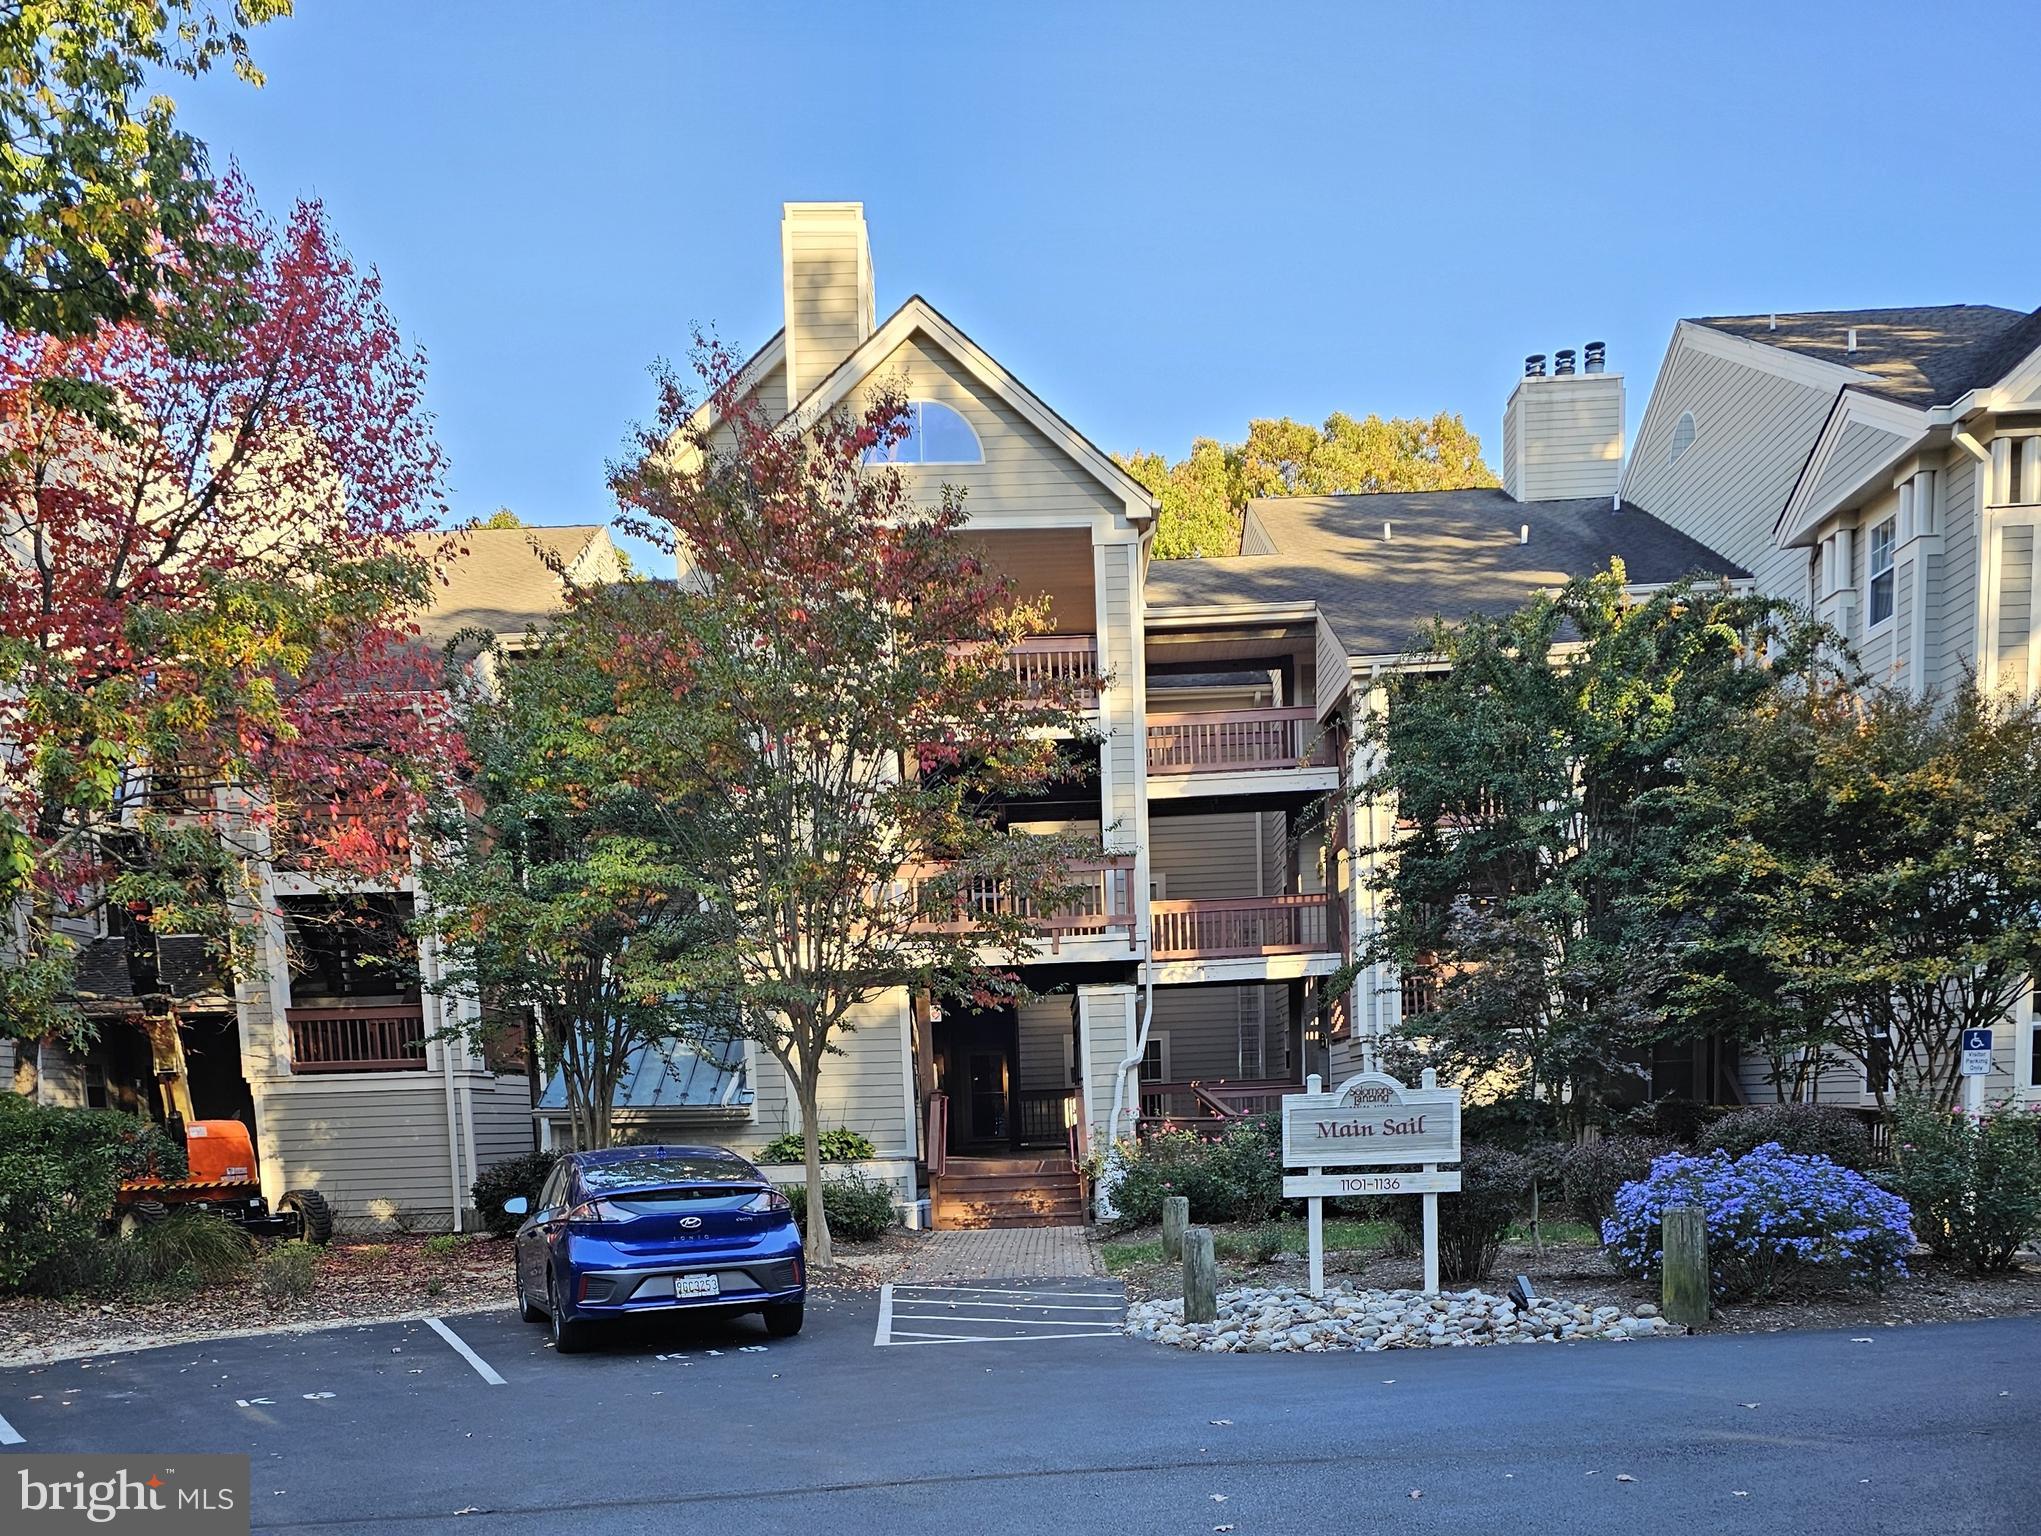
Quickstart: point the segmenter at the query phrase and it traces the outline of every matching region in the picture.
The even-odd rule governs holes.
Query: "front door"
[[[951,1008],[937,1028],[936,1041],[941,1085],[949,1099],[949,1152],[959,1154],[1012,1145],[1017,1132],[1014,1093],[1017,1077],[1017,1017],[1012,1010],[972,1011]]]

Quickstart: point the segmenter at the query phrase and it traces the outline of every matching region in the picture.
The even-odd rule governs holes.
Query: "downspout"
[[[1152,959],[1143,961],[1144,1001],[1142,1017],[1130,1055],[1121,1061],[1115,1075],[1114,1098],[1108,1122],[1107,1154],[1118,1143],[1118,1123],[1125,1103],[1125,1091],[1129,1073],[1137,1069],[1144,1057],[1151,1027],[1154,983]]]
[[[461,1175],[461,1142],[451,1040],[443,1037],[436,1042],[440,1050],[447,1128],[452,1231],[463,1231],[464,1187]],[[435,986],[442,979],[437,946],[428,938],[421,947],[421,956]],[[432,1006],[440,1024],[444,1025],[444,998],[435,990],[430,989],[433,1000]],[[434,1034],[443,1034],[442,1029],[435,1029]]]

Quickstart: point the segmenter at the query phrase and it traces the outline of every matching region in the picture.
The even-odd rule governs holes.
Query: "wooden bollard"
[[[1693,1204],[1668,1205],[1662,1217],[1662,1312],[1669,1322],[1688,1328],[1705,1327],[1710,1317],[1711,1278],[1704,1210]]]
[[[1161,1222],[1162,1257],[1166,1260],[1180,1260],[1183,1255],[1183,1238],[1188,1225],[1188,1198],[1181,1196],[1168,1196],[1162,1201]]]
[[[1182,1237],[1184,1298],[1184,1318],[1186,1323],[1205,1323],[1217,1321],[1217,1277],[1213,1235],[1208,1227],[1187,1228]]]

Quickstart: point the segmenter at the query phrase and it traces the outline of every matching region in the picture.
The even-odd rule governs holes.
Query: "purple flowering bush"
[[[1765,1143],[1735,1159],[1722,1150],[1704,1156],[1668,1155],[1655,1160],[1648,1176],[1617,1191],[1612,1215],[1602,1223],[1602,1239],[1612,1264],[1639,1279],[1656,1276],[1662,1259],[1662,1218],[1668,1205],[1690,1202],[1704,1211],[1716,1295],[1729,1299],[1766,1297],[1788,1283],[1817,1282],[1881,1286],[1889,1277],[1906,1274],[1904,1259],[1914,1242],[1909,1205],[1867,1178],[1824,1157],[1786,1153],[1777,1143]]]

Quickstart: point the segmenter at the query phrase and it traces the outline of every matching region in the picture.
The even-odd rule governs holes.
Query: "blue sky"
[[[381,268],[399,322],[431,355],[431,395],[462,516],[509,505],[532,522],[606,520],[605,465],[650,406],[649,362],[682,355],[697,321],[750,348],[778,327],[778,205],[793,198],[865,202],[882,313],[920,291],[1101,446],[1182,454],[1196,434],[1238,438],[1250,415],[1462,411],[1494,452],[1502,404],[1524,354],[1605,338],[1635,420],[1680,315],[1929,303],[2041,304],[2034,262],[2041,208],[1979,145],[2024,143],[2032,126],[2009,73],[1936,36],[1920,6],[1758,6],[946,4],[393,4],[299,0],[300,16],[256,34],[262,92],[222,79],[174,86],[186,124],[246,170],[269,205],[318,195],[354,255]]]

